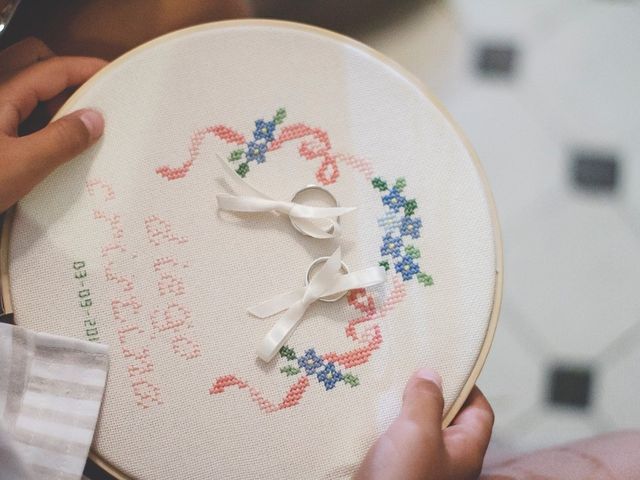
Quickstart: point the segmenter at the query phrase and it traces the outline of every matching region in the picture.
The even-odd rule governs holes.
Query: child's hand
[[[402,409],[400,415],[370,449],[354,478],[360,480],[466,480],[477,479],[482,468],[483,460],[490,438],[494,419],[491,407],[479,389],[475,387],[463,408],[449,427],[441,430],[443,399],[441,389],[441,380],[438,374],[428,369],[421,369],[412,376],[405,389]]]
[[[103,132],[103,120],[100,114],[91,110],[81,110],[70,114],[27,136],[18,137],[18,126],[29,117],[38,104],[54,98],[70,87],[74,87],[83,83],[107,63],[101,59],[82,57],[57,57],[42,43],[33,39],[28,39],[0,52],[0,213],[5,210],[26,194],[58,166],[76,156],[96,141]]]

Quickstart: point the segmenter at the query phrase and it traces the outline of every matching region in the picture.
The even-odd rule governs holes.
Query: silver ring
[[[301,202],[296,202],[296,198],[301,194],[307,191],[314,190],[323,193],[324,195],[329,201],[330,206],[334,207],[338,207],[339,205],[335,197],[326,189],[317,185],[311,184],[304,187],[296,192],[291,199],[291,202],[305,204]],[[302,227],[297,224],[297,219],[293,217],[289,217],[291,222],[293,226],[296,230],[304,235],[309,236]],[[335,226],[331,225],[325,232],[329,234],[333,234]],[[339,217],[335,217],[335,222],[340,223]],[[321,221],[324,220],[330,220],[328,219],[316,219]]]
[[[308,286],[312,277],[313,271],[321,264],[325,263],[330,257],[319,257],[311,263],[307,271],[305,279],[305,285]],[[331,303],[332,302],[336,302],[348,293],[345,291],[330,296],[322,297],[318,300]],[[344,261],[341,261],[341,266],[340,270],[345,274],[349,274],[349,268]]]

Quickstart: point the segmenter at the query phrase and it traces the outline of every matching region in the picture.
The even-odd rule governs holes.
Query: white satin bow
[[[267,198],[244,196],[236,196],[222,193],[217,195],[218,207],[223,210],[246,212],[260,212],[275,211],[299,219],[309,219],[305,221],[298,220],[297,224],[306,234],[316,238],[331,238],[339,235],[341,230],[338,222],[332,219],[356,209],[355,207],[314,207],[292,202],[274,200]],[[326,219],[330,221],[317,224],[310,219]]]
[[[342,215],[354,211],[357,207],[320,207],[310,206],[293,202],[275,200],[240,178],[220,156],[216,155],[222,165],[239,189],[249,192],[254,196],[237,196],[225,193],[217,194],[218,207],[223,210],[245,212],[264,212],[273,211],[284,214],[296,219],[296,226],[303,233],[312,237],[320,239],[338,237],[341,232],[340,224],[337,219]]]
[[[386,277],[385,270],[380,267],[372,267],[346,274],[340,272],[341,264],[341,251],[339,247],[310,280],[308,285],[277,296],[256,306],[249,308],[249,313],[260,318],[266,318],[287,309],[285,314],[279,319],[263,339],[258,350],[258,357],[266,362],[270,361],[285,343],[294,331],[309,306],[319,299],[358,288],[364,288],[382,283]]]

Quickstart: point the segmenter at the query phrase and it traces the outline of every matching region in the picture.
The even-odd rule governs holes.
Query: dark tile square
[[[592,376],[592,370],[584,366],[556,365],[550,369],[548,376],[548,393],[547,400],[549,404],[560,406],[565,406],[585,409],[591,404],[591,390],[593,381]]]
[[[594,191],[605,191],[610,192],[614,191],[618,183],[619,169],[617,156],[613,152],[600,151],[580,150],[572,153],[572,167],[573,181],[576,187],[583,189]]]
[[[511,77],[515,69],[515,63],[517,56],[517,49],[512,45],[506,44],[489,44],[481,45],[477,54],[477,69],[479,73],[485,76],[498,77]]]

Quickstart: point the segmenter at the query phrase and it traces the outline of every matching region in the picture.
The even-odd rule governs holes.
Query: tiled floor
[[[493,448],[520,451],[554,444],[610,430],[640,426],[640,408],[637,398],[640,388],[640,122],[640,2],[592,0],[457,0],[424,3],[400,21],[361,39],[397,60],[424,81],[443,101],[470,138],[487,170],[501,217],[505,247],[505,296],[501,320],[493,350],[479,383],[492,402],[497,415]]]

